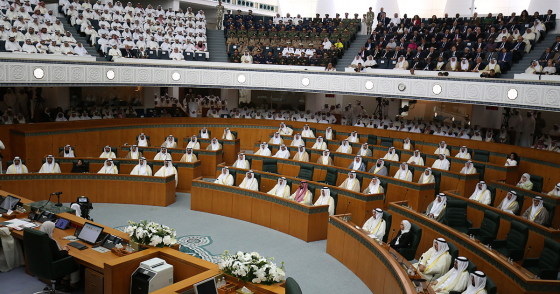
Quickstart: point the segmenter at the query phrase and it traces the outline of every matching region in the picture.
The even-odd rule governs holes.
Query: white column
[[[240,90],[236,89],[221,89],[220,97],[222,100],[227,99],[228,110],[229,109],[237,108],[239,101],[238,95]]]

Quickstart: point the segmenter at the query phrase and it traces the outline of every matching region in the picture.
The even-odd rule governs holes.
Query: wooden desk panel
[[[222,144],[223,152],[223,161],[230,165],[231,165],[235,162],[240,151],[240,139],[230,140],[222,140],[221,137],[217,137],[220,144]],[[205,150],[211,143],[212,139],[204,139],[198,138],[197,140],[200,144],[200,149]],[[191,137],[183,138],[183,143],[182,145],[184,150],[186,148]]]
[[[175,180],[173,175],[165,178],[125,175],[95,174],[29,174],[7,175],[2,174],[0,178],[0,182],[3,188],[15,194],[25,195],[30,199],[37,201],[48,199],[50,193],[57,191],[64,192],[60,197],[60,202],[74,202],[76,198],[83,195],[89,197],[92,203],[126,203],[146,205],[167,206],[175,202]],[[57,201],[56,197],[52,197],[50,201]],[[132,186],[140,187],[131,189]]]
[[[542,280],[535,280],[529,277],[521,270],[515,266],[508,263],[506,258],[502,258],[494,251],[490,251],[483,245],[472,240],[466,235],[444,225],[417,212],[391,202],[389,210],[393,217],[392,229],[398,230],[402,220],[407,220],[419,226],[422,230],[422,238],[416,254],[417,259],[433,245],[433,240],[437,238],[442,237],[456,245],[459,250],[459,254],[466,257],[477,265],[477,269],[482,271],[496,283],[500,293],[557,293],[560,289],[560,281]]]
[[[265,193],[248,190],[235,187],[221,185],[195,180],[193,183],[192,200],[192,210],[197,210],[212,213],[216,213],[220,211],[212,203],[220,202],[223,197],[228,201],[231,199],[231,217],[262,225],[270,228],[277,229],[308,242],[326,239],[326,227],[328,216],[328,205],[316,206],[309,206],[297,203],[288,199],[276,197]],[[207,197],[210,190],[212,194],[212,198]],[[280,205],[284,209],[278,209]],[[288,224],[287,231],[285,225]]]

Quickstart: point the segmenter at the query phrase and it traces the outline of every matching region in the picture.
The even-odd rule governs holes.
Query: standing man
[[[514,145],[521,145],[519,144],[521,137],[521,131],[523,123],[523,119],[520,114],[518,109],[514,109],[514,115],[509,118],[509,128],[515,131],[516,136]]]
[[[532,112],[528,110],[526,118],[523,119],[522,124],[520,139],[519,145],[523,147],[531,147],[533,143],[533,138],[535,130],[535,126],[536,124],[535,120],[532,116]]]
[[[372,10],[372,7],[369,7],[369,10],[366,15],[366,19],[367,35],[370,35],[372,32],[372,27],[375,16],[375,14]]]
[[[541,113],[540,111],[536,113],[535,122],[535,127],[534,136],[533,138],[538,140],[543,134],[542,130],[546,127],[546,121],[541,117]],[[533,144],[534,142],[530,143]]]
[[[224,12],[225,8],[222,4],[222,1],[220,0],[218,1],[218,5],[216,6],[217,12],[217,30],[222,30],[222,26],[224,18]]]

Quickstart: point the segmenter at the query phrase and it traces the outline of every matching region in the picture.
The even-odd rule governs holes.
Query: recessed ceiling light
[[[181,74],[178,72],[174,72],[172,75],[172,79],[175,81],[177,81],[181,79]]]
[[[507,93],[507,97],[511,100],[515,100],[518,96],[518,91],[516,89],[512,88],[513,89],[509,89]]]
[[[246,81],[246,76],[242,74],[238,75],[237,79],[239,83],[245,83]]]
[[[437,84],[435,85],[434,85],[432,90],[434,94],[438,95],[442,92],[442,88],[441,85]]]
[[[372,90],[374,86],[374,83],[371,81],[367,81],[365,84],[365,88],[368,90]]]
[[[115,72],[112,70],[108,70],[106,74],[106,75],[109,80],[113,80],[115,77]]]
[[[42,79],[44,76],[44,70],[41,68],[35,68],[33,72],[34,77],[37,79]]]
[[[304,77],[301,82],[303,86],[308,86],[310,83],[310,79],[306,77]]]

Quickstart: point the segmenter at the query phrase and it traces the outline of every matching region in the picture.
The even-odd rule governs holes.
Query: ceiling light
[[[367,81],[365,84],[365,88],[368,90],[372,90],[374,86],[374,83],[371,81]]]
[[[37,79],[42,79],[44,76],[44,70],[41,68],[35,68],[33,72],[34,77]]]
[[[113,80],[115,77],[115,72],[112,70],[108,70],[106,74],[106,75],[109,80]]]
[[[245,83],[246,81],[246,76],[242,74],[238,75],[237,79],[239,83]]]
[[[437,84],[435,85],[434,85],[432,90],[434,94],[438,95],[442,92],[442,88],[441,85]]]

